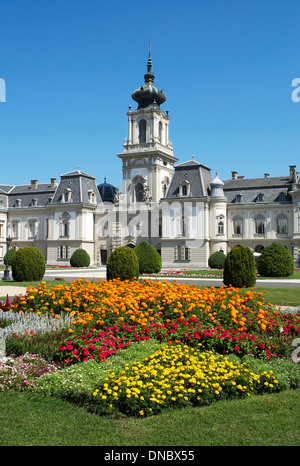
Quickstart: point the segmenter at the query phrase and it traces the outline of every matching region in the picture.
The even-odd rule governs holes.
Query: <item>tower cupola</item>
[[[149,42],[149,56],[147,64],[147,72],[144,76],[145,82],[143,86],[134,91],[132,95],[132,99],[138,103],[138,109],[146,108],[150,106],[154,106],[158,108],[163,103],[166,101],[166,97],[163,92],[163,90],[158,90],[154,85],[154,81],[155,77],[152,70],[151,47],[151,42]]]

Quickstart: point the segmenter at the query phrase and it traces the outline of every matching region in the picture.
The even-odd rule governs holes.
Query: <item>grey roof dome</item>
[[[113,202],[114,198],[115,191],[115,187],[112,185],[106,182],[106,177],[104,180],[104,183],[102,183],[97,186],[103,202]]]
[[[159,106],[166,101],[166,97],[162,90],[159,90],[155,87],[154,82],[155,77],[152,71],[152,66],[151,53],[149,50],[149,57],[147,65],[147,72],[144,76],[145,81],[144,85],[134,91],[132,95],[132,99],[138,103],[138,109],[145,108],[151,106],[155,106],[159,107]]]
[[[219,178],[217,173],[216,172],[216,177],[212,180],[210,184],[211,190],[210,196],[214,198],[219,197],[225,197],[224,194],[223,188],[224,184],[220,178]]]

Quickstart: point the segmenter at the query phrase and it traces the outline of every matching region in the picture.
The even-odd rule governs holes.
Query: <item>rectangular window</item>
[[[4,238],[4,223],[0,223],[0,238]]]
[[[61,259],[68,259],[69,257],[69,246],[58,246],[58,258]]]
[[[175,247],[175,260],[182,260],[182,261],[186,260],[190,260],[190,248],[182,245],[179,245]]]
[[[256,220],[255,223],[255,233],[258,234],[264,234],[265,230],[265,224],[264,220]]]
[[[286,234],[287,232],[287,219],[285,218],[281,218],[283,219],[278,219],[277,224],[277,233],[282,234]]]
[[[14,238],[18,238],[19,236],[19,221],[13,221],[12,224],[12,237]]]
[[[30,238],[34,238],[36,235],[36,220],[29,220],[29,236]]]
[[[243,221],[241,220],[235,220],[233,224],[234,230],[234,234],[238,234],[238,235],[242,234],[242,227]]]

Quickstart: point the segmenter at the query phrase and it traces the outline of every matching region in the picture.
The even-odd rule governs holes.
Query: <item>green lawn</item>
[[[207,275],[211,274],[220,276],[221,279],[223,276],[223,270],[183,270],[181,273],[184,275],[193,275],[191,276],[198,275],[199,277],[202,275]],[[300,279],[300,271],[296,270],[293,274],[287,277],[265,277],[259,276],[258,275],[257,280],[266,280],[275,279],[275,278],[279,280],[292,279]],[[204,278],[209,278],[209,276],[208,276]]]
[[[144,419],[130,418],[117,419],[102,417],[88,413],[82,408],[62,400],[51,398],[36,398],[29,394],[21,393],[0,393],[0,423],[1,427],[0,446],[172,446],[300,446],[300,389],[271,395],[254,396],[243,400],[221,401],[207,407],[189,408],[167,412],[163,414]]]

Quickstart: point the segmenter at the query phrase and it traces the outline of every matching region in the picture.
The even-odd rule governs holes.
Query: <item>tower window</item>
[[[139,143],[146,143],[146,122],[144,119],[139,122]]]

